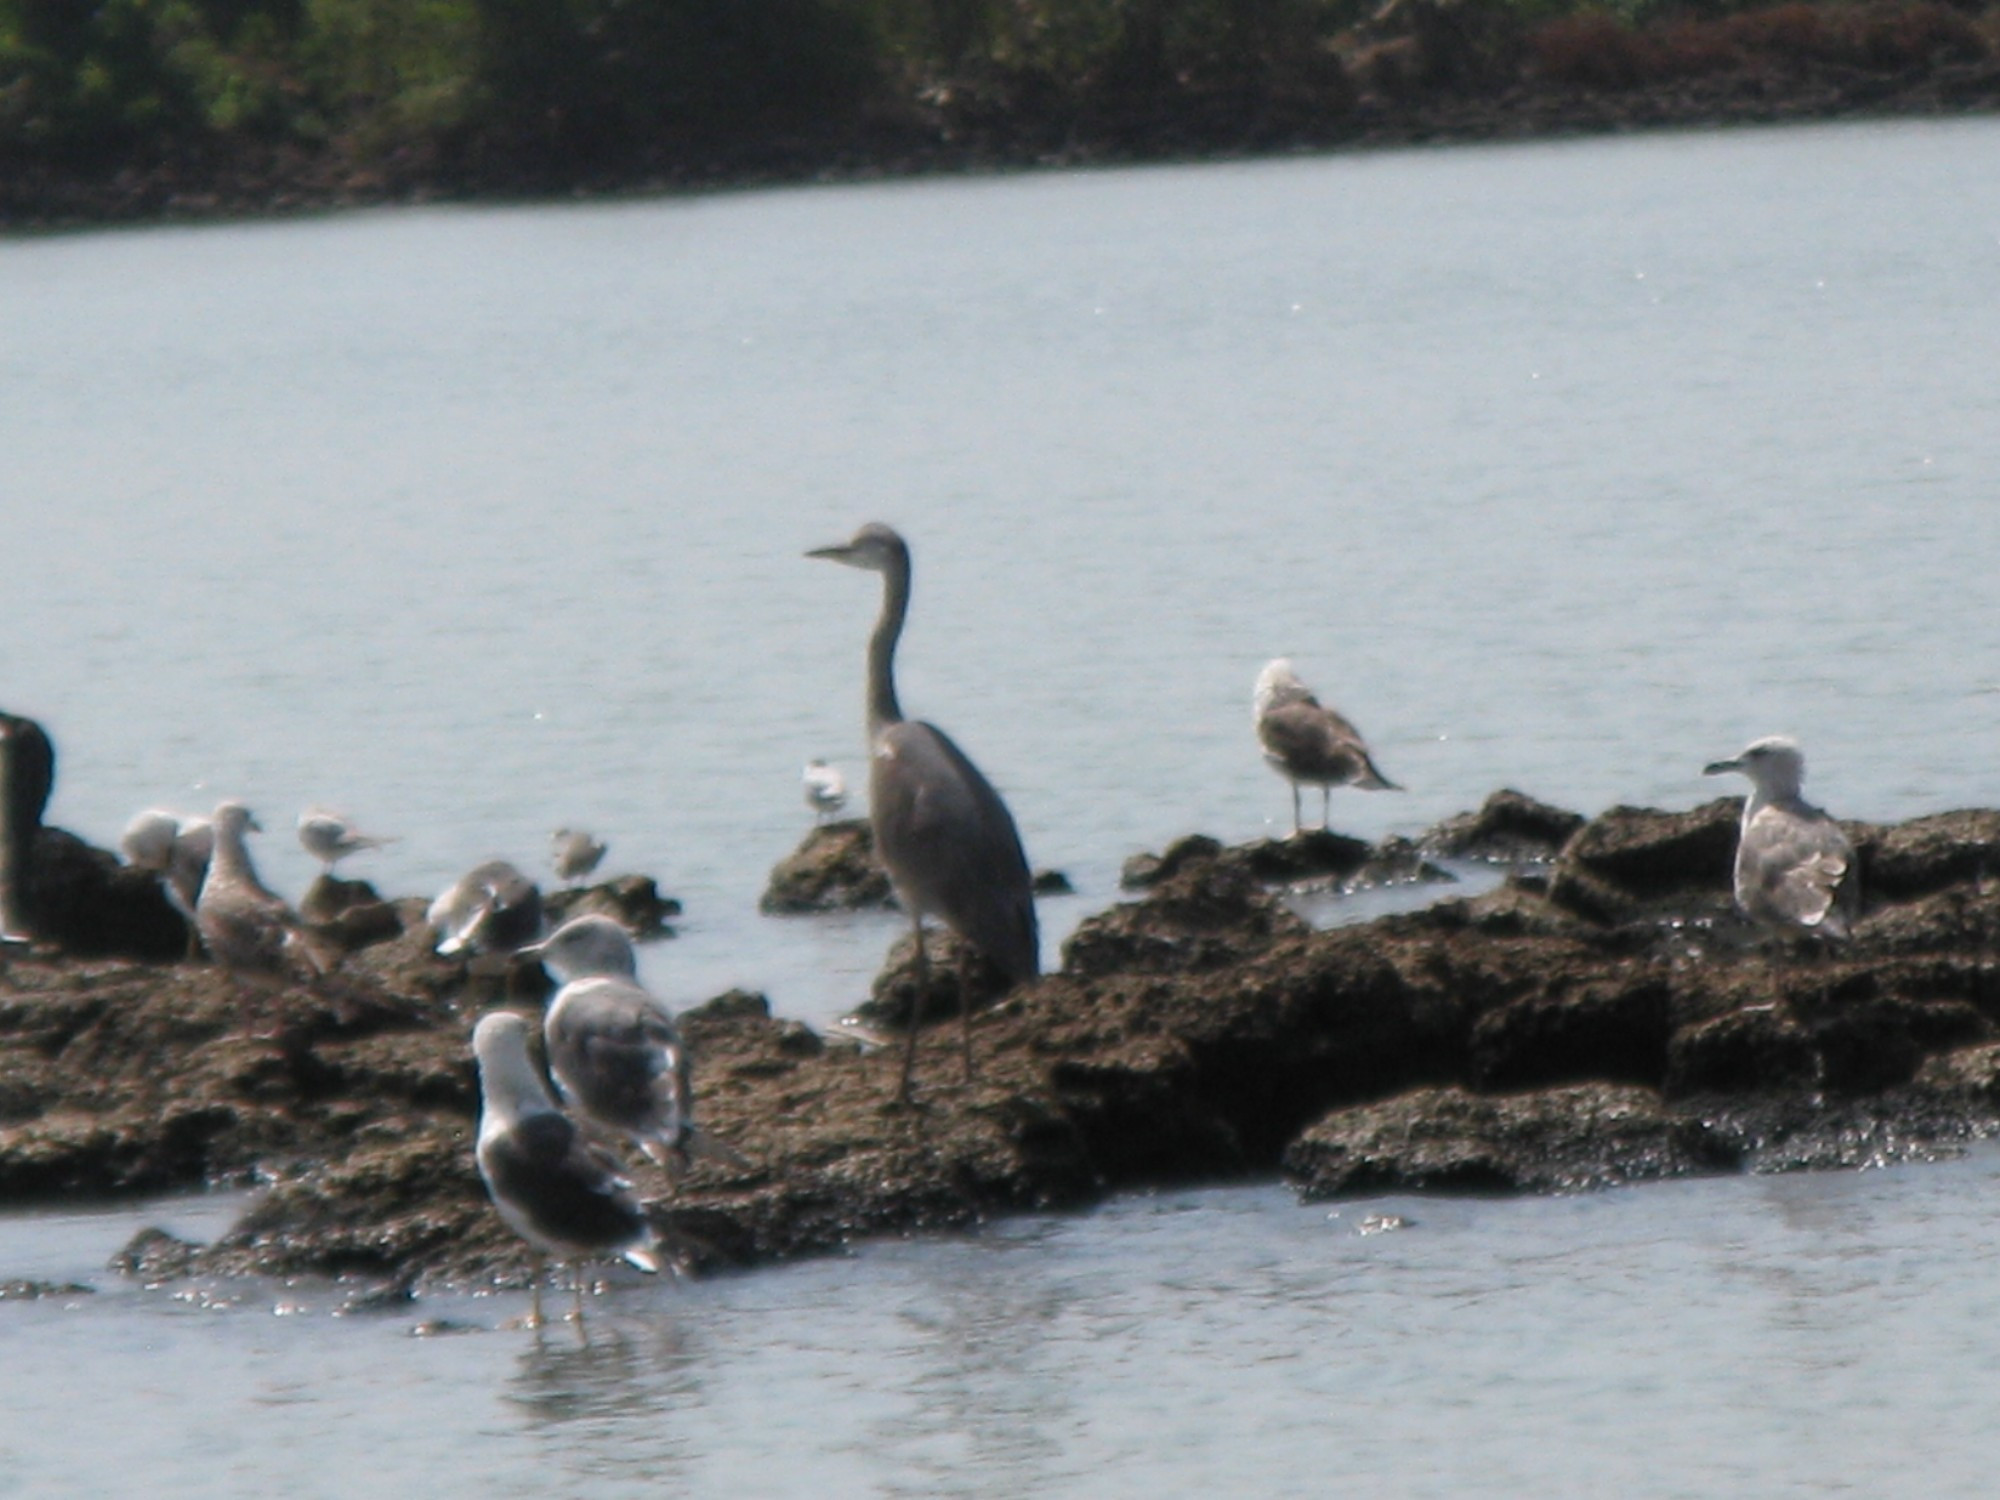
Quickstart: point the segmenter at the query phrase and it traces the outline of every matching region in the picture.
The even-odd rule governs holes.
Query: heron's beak
[[[851,547],[847,544],[838,544],[812,549],[805,553],[805,557],[845,562],[851,561]]]
[[[1743,769],[1740,757],[1726,760],[1713,762],[1704,767],[1703,775],[1715,775],[1741,771]]]

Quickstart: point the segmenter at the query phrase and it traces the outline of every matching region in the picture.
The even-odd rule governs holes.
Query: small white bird
[[[1803,800],[1804,757],[1797,742],[1783,735],[1758,739],[1734,758],[1711,763],[1703,769],[1707,776],[1737,771],[1751,780],[1753,790],[1745,803],[1733,873],[1734,897],[1740,909],[1757,922],[1777,928],[1847,937],[1859,910],[1859,892],[1854,848],[1834,818]]]
[[[1302,828],[1299,791],[1301,784],[1318,785],[1322,791],[1322,830],[1327,826],[1331,787],[1350,784],[1367,790],[1402,790],[1377,768],[1358,730],[1340,714],[1322,705],[1296,674],[1289,659],[1278,658],[1268,663],[1257,678],[1253,698],[1253,723],[1267,763],[1292,784],[1295,834]]]
[[[348,817],[316,806],[301,813],[297,826],[299,842],[305,850],[324,865],[326,873],[330,875],[338,862],[349,855],[377,848],[396,841],[395,836],[376,836],[360,833]]]
[[[819,759],[808,760],[803,770],[802,779],[806,804],[815,814],[816,822],[823,822],[839,813],[845,806],[848,799],[847,787],[840,771]]]
[[[528,1056],[528,1023],[514,1012],[496,1011],[481,1017],[472,1037],[482,1094],[475,1159],[492,1201],[505,1222],[531,1246],[535,1256],[530,1326],[542,1324],[540,1287],[548,1257],[571,1265],[579,1324],[582,1317],[582,1262],[617,1257],[649,1273],[661,1269],[655,1231],[623,1178],[552,1099]]]
[[[605,854],[607,845],[587,831],[562,828],[551,834],[551,864],[561,880],[572,884],[581,881],[595,870]]]

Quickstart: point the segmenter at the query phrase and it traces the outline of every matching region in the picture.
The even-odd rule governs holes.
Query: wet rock
[[[1081,923],[1063,948],[1062,970],[1076,975],[1191,972],[1225,965],[1264,948],[1276,937],[1303,934],[1308,925],[1261,885],[1244,863],[1211,839],[1185,839],[1171,846],[1150,878],[1152,892],[1145,901],[1123,904]]]
[[[1930,895],[1957,884],[1977,888],[2000,883],[2000,811],[1972,810],[1945,813],[1917,819],[1890,828],[1866,831],[1857,843],[1864,892],[1872,899],[1902,902]]]
[[[1577,913],[1529,878],[1470,899],[1333,931],[1311,932],[1235,852],[1195,839],[1170,847],[1148,894],[1083,922],[1058,973],[1016,988],[972,1018],[976,1075],[920,1059],[915,1107],[895,1105],[900,1057],[772,1016],[764,997],[736,992],[683,1013],[702,1129],[740,1154],[671,1182],[640,1161],[630,1165],[673,1252],[695,1267],[749,1265],[836,1249],[858,1236],[968,1225],[994,1213],[1085,1204],[1118,1187],[1294,1171],[1314,1194],[1412,1186],[1546,1191],[1681,1173],[1926,1159],[2000,1126],[2000,884],[1981,877],[1977,836],[1928,828],[1862,830],[1908,869],[1846,945],[1769,942],[1714,920],[1728,861],[1706,889],[1686,874],[1707,822],[1732,833],[1728,807],[1716,818],[1620,812],[1630,841],[1571,839],[1586,868],[1644,913],[1625,926]],[[438,958],[402,901],[403,932],[346,956],[343,996],[283,991],[254,1035],[233,985],[207,965],[74,960],[39,949],[0,965],[0,1199],[175,1187],[255,1173],[272,1186],[228,1234],[189,1263],[207,1273],[339,1272],[395,1285],[522,1279],[528,1254],[488,1205],[470,1155],[477,1099],[466,1034],[487,995],[463,966]]]
[[[1298,889],[1334,887],[1347,891],[1418,881],[1452,882],[1453,876],[1428,861],[1419,847],[1407,840],[1391,838],[1379,846],[1323,829],[1309,829],[1288,836],[1229,847],[1206,835],[1190,835],[1177,841],[1161,854],[1142,853],[1128,858],[1121,870],[1121,886],[1128,890],[1148,890],[1171,877],[1192,861],[1218,861],[1241,870],[1258,882]]]
[[[1075,895],[1075,887],[1064,872],[1054,869],[1042,869],[1033,875],[1031,888],[1035,897]]]
[[[1546,804],[1517,791],[1505,789],[1492,794],[1477,812],[1461,814],[1436,825],[1418,841],[1421,848],[1432,855],[1510,865],[1552,862],[1567,842],[1586,824],[1582,815]]]
[[[1600,923],[1614,924],[1667,915],[1712,914],[1727,910],[1742,799],[1726,797],[1684,813],[1668,813],[1625,807],[1614,808],[1580,828],[1560,852],[1548,886],[1550,901]]]
[[[1712,1131],[1702,1120],[1667,1109],[1654,1091],[1634,1086],[1582,1083],[1521,1095],[1476,1095],[1457,1088],[1422,1090],[1392,1100],[1335,1112],[1307,1129],[1285,1153],[1284,1168],[1308,1200],[1400,1189],[1495,1192],[1573,1191],[1734,1167],[1742,1155],[1734,1138]]]
[[[814,826],[798,848],[775,866],[758,905],[762,912],[781,915],[893,907],[895,903],[890,881],[874,855],[871,827],[865,820],[850,820]]]
[[[95,1294],[95,1288],[75,1282],[61,1283],[32,1280],[0,1281],[0,1301],[17,1301],[62,1299]]]
[[[678,900],[661,894],[654,879],[641,875],[625,875],[587,887],[558,889],[544,895],[544,909],[551,929],[577,915],[596,914],[613,918],[641,941],[674,936],[669,919],[681,915],[682,907]]]
[[[325,872],[316,878],[300,899],[298,910],[305,921],[349,951],[400,936],[404,920],[393,904],[384,901],[374,887],[366,881],[344,879]]]
[[[176,1279],[188,1274],[201,1247],[155,1227],[148,1227],[137,1232],[109,1263],[111,1269],[138,1280],[156,1284]]]

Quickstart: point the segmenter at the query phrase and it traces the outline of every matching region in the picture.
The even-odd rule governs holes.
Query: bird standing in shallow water
[[[1736,903],[1745,914],[1765,926],[1845,938],[1858,914],[1859,892],[1853,845],[1832,817],[1803,799],[1804,758],[1798,743],[1786,736],[1772,736],[1755,741],[1736,757],[1707,764],[1704,775],[1738,772],[1749,778],[1753,789],[1745,804],[1734,865],[1733,886]]]
[[[823,822],[839,813],[845,806],[848,796],[844,779],[839,771],[822,760],[815,759],[807,762],[802,773],[805,801],[815,814],[817,822]]]
[[[1258,677],[1253,696],[1253,722],[1266,761],[1291,783],[1295,835],[1302,830],[1299,785],[1316,784],[1322,791],[1322,829],[1327,827],[1331,787],[1350,784],[1367,790],[1402,790],[1377,769],[1358,730],[1340,714],[1322,705],[1294,671],[1289,660],[1281,658],[1267,664]]]
[[[650,1273],[661,1269],[655,1233],[625,1181],[552,1100],[528,1055],[526,1020],[513,1012],[493,1011],[480,1019],[472,1039],[482,1093],[475,1160],[500,1217],[534,1250],[530,1327],[542,1324],[541,1285],[548,1257],[569,1264],[574,1279],[576,1319],[582,1322],[582,1261],[619,1257]]]
[[[1039,972],[1039,939],[1030,872],[1013,819],[998,793],[950,738],[927,722],[904,719],[894,687],[894,656],[911,597],[911,562],[907,544],[892,528],[873,522],[844,544],[815,549],[806,555],[880,573],[884,580],[883,604],[867,652],[867,730],[870,755],[870,818],[876,851],[913,923],[919,1009],[928,972],[922,925],[925,914],[934,915],[999,968],[1011,984],[1033,979]],[[971,1020],[966,970],[960,966],[961,1042],[966,1078],[972,1074]],[[910,1099],[920,1014],[912,1013],[897,1099]]]

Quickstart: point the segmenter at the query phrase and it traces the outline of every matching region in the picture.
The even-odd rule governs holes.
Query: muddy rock
[[[691,1267],[751,1265],[835,1250],[860,1236],[963,1226],[997,1213],[1084,1205],[1125,1186],[1291,1174],[1313,1196],[1404,1188],[1548,1191],[1698,1172],[1837,1166],[1938,1156],[2000,1126],[2000,884],[1984,876],[1985,813],[1861,831],[1857,843],[1894,870],[1847,944],[1797,943],[1728,920],[1726,889],[1731,803],[1680,814],[1618,810],[1573,834],[1553,876],[1339,930],[1312,932],[1243,860],[1209,840],[1175,844],[1145,896],[1085,920],[1066,949],[1064,970],[1011,990],[973,1016],[975,1076],[961,1080],[956,1025],[920,1032],[915,1105],[895,1103],[901,1052],[774,1017],[763,997],[733,992],[683,1015],[701,1125],[742,1159],[702,1162],[680,1183],[631,1163],[669,1245]],[[487,1204],[470,1155],[478,1095],[466,1039],[478,1011],[504,1002],[536,1015],[539,992],[503,993],[430,951],[418,901],[398,902],[399,935],[348,953],[335,988],[284,993],[253,1013],[226,976],[201,963],[75,959],[39,949],[0,964],[0,1202],[258,1179],[272,1184],[236,1227],[189,1262],[206,1272],[339,1272],[396,1287],[522,1277],[527,1253]],[[1563,869],[1588,875],[1618,897],[1583,912],[1554,898]]]
[[[867,1028],[900,1032],[909,1026],[914,1013],[920,1026],[960,1015],[963,1000],[969,998],[974,1013],[989,1008],[1008,988],[1007,976],[981,953],[947,929],[927,927],[925,937],[926,968],[920,986],[914,937],[907,932],[892,945],[884,967],[872,982],[870,999],[857,1008],[855,1018]]]
[[[683,909],[679,900],[661,894],[654,879],[641,875],[626,875],[585,887],[558,889],[544,894],[544,910],[551,929],[578,915],[595,914],[613,918],[641,941],[674,936],[669,919],[680,915]]]
[[[865,820],[856,819],[814,826],[799,847],[774,867],[758,907],[767,914],[782,915],[892,907],[896,904],[888,877],[874,855],[871,827]]]
[[[1141,853],[1128,858],[1121,870],[1120,886],[1128,890],[1147,890],[1171,877],[1190,862],[1220,860],[1263,883],[1297,889],[1335,888],[1348,891],[1414,881],[1450,882],[1455,877],[1427,861],[1421,848],[1407,840],[1391,838],[1379,846],[1325,829],[1307,829],[1281,839],[1266,839],[1228,848],[1206,834],[1182,837],[1161,854]]]
[[[1550,879],[1548,899],[1566,909],[1608,926],[1647,918],[1711,914],[1728,908],[1737,831],[1743,803],[1741,798],[1723,798],[1681,814],[1617,807],[1583,825],[1562,847]]]
[[[1582,815],[1545,804],[1517,791],[1505,789],[1492,794],[1477,812],[1458,815],[1433,827],[1418,842],[1421,849],[1434,856],[1509,865],[1552,863],[1567,842],[1587,822]]]

